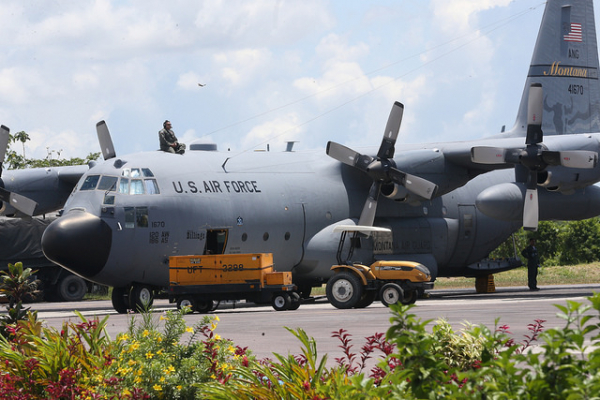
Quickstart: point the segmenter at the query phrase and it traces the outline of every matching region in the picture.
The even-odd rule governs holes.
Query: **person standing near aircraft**
[[[179,143],[177,137],[172,129],[172,125],[170,121],[166,120],[163,124],[163,129],[159,131],[160,150],[171,153],[184,154],[186,146],[182,143]]]
[[[535,239],[531,238],[528,246],[522,250],[521,255],[528,260],[527,264],[528,270],[528,285],[531,290],[540,290],[537,286],[537,279],[539,263],[539,258],[538,251],[535,245],[536,244]]]

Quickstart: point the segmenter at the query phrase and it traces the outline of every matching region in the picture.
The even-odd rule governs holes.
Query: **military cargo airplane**
[[[98,283],[114,286],[112,305],[121,313],[145,303],[158,291],[168,286],[168,258],[176,255],[272,252],[278,269],[293,271],[294,281],[306,292],[330,278],[340,236],[333,231],[337,225],[372,225],[391,229],[391,235],[363,237],[353,253],[354,260],[365,263],[384,259],[417,261],[428,267],[433,277],[480,276],[520,266],[520,262],[485,260],[488,254],[522,226],[536,230],[538,220],[578,220],[600,215],[600,169],[597,164],[600,141],[600,89],[598,78],[598,54],[592,1],[551,0],[547,3],[514,127],[506,133],[482,140],[412,145],[395,143],[405,106],[394,103],[380,146],[356,151],[330,141],[325,152],[259,152],[234,155],[192,145],[184,156],[157,151],[117,156],[105,121],[98,123],[97,130],[105,160],[86,171],[65,204],[63,214],[47,228],[41,241],[47,257],[73,272]]]
[[[0,130],[0,216],[24,216],[41,215],[61,209],[80,178],[90,168],[86,165],[40,168],[33,168],[25,170],[2,170],[2,165],[5,159],[9,140],[10,129],[2,124]]]

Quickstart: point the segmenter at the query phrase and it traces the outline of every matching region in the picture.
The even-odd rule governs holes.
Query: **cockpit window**
[[[138,194],[144,194],[144,188],[143,181],[140,179],[132,179],[130,183],[129,194],[135,195]]]
[[[152,179],[145,179],[144,182],[147,195],[148,194],[158,194],[160,193],[156,180]]]
[[[129,179],[127,178],[121,178],[120,180],[119,189],[119,193],[128,194],[129,192]]]
[[[81,190],[94,190],[96,187],[100,177],[100,175],[88,175],[85,179],[80,189]]]
[[[111,191],[115,191],[117,186],[116,184],[118,179],[117,177],[111,176],[102,176],[99,183],[97,187],[97,190]]]
[[[142,172],[144,177],[154,177],[154,176],[150,169],[146,168],[142,168]]]

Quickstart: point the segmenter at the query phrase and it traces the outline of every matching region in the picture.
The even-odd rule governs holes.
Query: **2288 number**
[[[241,271],[244,269],[243,264],[224,264],[222,267],[224,272]]]

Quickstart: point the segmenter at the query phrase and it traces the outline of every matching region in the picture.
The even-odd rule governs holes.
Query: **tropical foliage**
[[[413,306],[391,306],[391,325],[385,335],[377,333],[367,338],[359,351],[355,351],[352,337],[343,328],[331,333],[339,340],[343,355],[330,364],[326,355],[319,356],[315,340],[300,329],[287,329],[300,340],[301,353],[297,355],[274,355],[274,359],[258,359],[217,334],[218,316],[207,316],[195,326],[189,327],[185,320],[186,310],[158,313],[147,311],[132,317],[128,330],[111,340],[105,330],[107,318],[89,320],[79,315],[81,321],[65,323],[60,331],[44,327],[35,314],[28,311],[17,322],[3,320],[1,325],[6,333],[0,337],[0,399],[183,399],[204,398],[227,399],[369,399],[374,398],[433,399],[445,398],[552,399],[595,398],[600,391],[600,294],[595,294],[585,303],[570,300],[564,305],[558,305],[559,316],[565,320],[564,327],[544,330],[544,321],[538,319],[529,325],[529,332],[521,342],[511,337],[508,326],[496,324],[493,329],[467,324],[457,332],[443,319],[429,327],[431,321],[423,321],[410,312]],[[5,282],[20,282],[32,272],[13,267],[3,277]],[[5,293],[22,285],[2,286]]]

